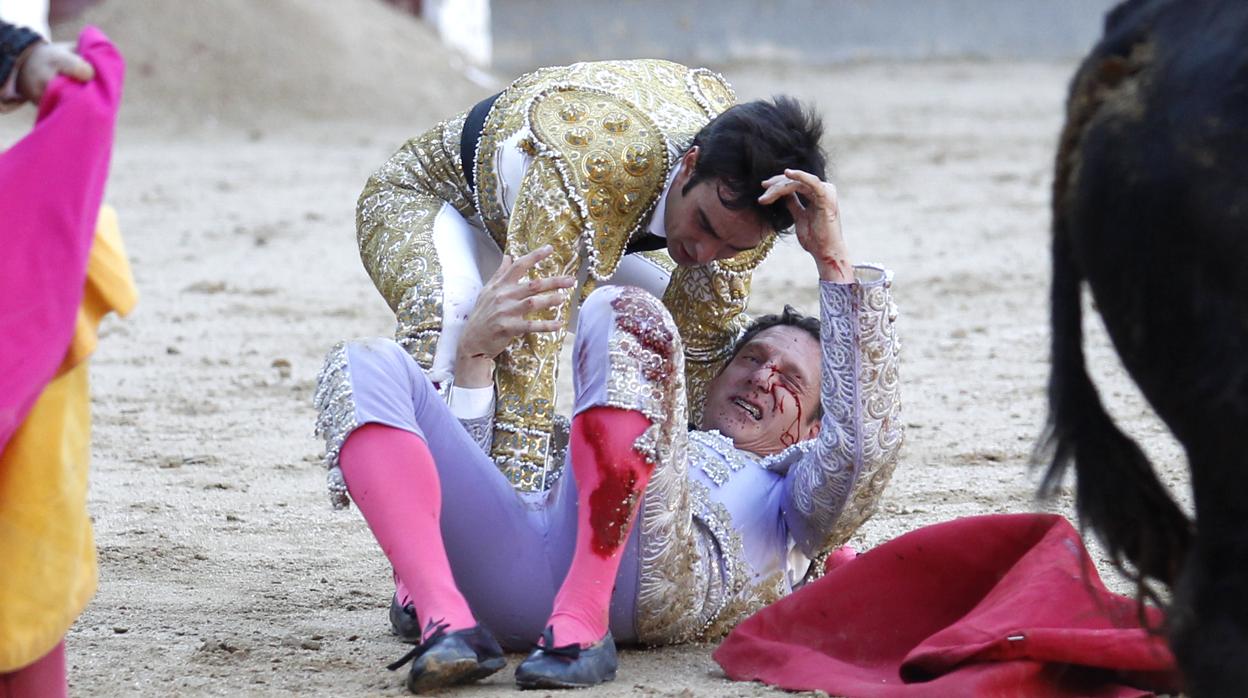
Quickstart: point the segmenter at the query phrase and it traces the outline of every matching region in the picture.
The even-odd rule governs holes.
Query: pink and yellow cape
[[[37,123],[31,133],[0,156],[0,571],[0,674],[22,668],[54,648],[96,590],[96,560],[86,503],[90,416],[86,359],[95,347],[97,322],[110,311],[129,312],[137,297],[112,210],[101,209],[124,73],[124,61],[99,30],[87,27],[79,37],[78,52],[95,66],[96,78],[84,85],[62,77],[51,82],[40,104]]]

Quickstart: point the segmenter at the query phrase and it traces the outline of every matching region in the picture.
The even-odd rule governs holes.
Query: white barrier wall
[[[866,59],[985,58],[1026,59],[1067,59],[1085,53],[1100,35],[1105,12],[1117,3],[1109,0],[489,0],[489,30],[493,68],[501,72],[515,72],[542,65],[559,64],[580,60],[645,56],[719,65],[743,61],[776,60],[820,65]]]

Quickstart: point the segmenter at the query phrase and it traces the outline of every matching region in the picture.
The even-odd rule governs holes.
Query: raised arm
[[[895,465],[902,438],[898,401],[896,315],[890,292],[891,279],[883,268],[852,265],[843,239],[835,187],[804,172],[791,170],[766,182],[765,200],[785,197],[795,216],[797,239],[815,261],[820,279],[822,370],[820,398],[823,410],[818,436],[774,463],[781,469],[788,463],[782,516],[801,553],[813,558],[843,543],[873,513]],[[796,198],[800,192],[806,205]]]
[[[874,512],[895,465],[903,434],[899,413],[897,357],[898,345],[894,326],[896,314],[890,291],[891,280],[885,269],[869,266],[855,266],[856,279],[849,283],[820,282],[822,359],[821,400],[823,412],[819,434],[812,442],[807,442],[786,474],[783,516],[790,534],[803,554],[813,558],[843,544]]]

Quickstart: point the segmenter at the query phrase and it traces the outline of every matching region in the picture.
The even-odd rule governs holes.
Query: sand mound
[[[380,123],[422,127],[484,95],[485,90],[464,77],[464,61],[441,44],[431,29],[415,18],[376,0],[197,0],[191,3],[162,0],[107,0],[72,21],[56,26],[57,38],[71,38],[84,23],[100,26],[127,56],[129,69],[122,123],[177,131],[215,126],[267,130],[300,123],[373,119]]]

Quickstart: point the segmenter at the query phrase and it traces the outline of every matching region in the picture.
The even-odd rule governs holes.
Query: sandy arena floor
[[[353,204],[366,176],[403,140],[429,124],[355,118],[345,123],[303,124],[280,129],[222,127],[183,133],[130,123],[119,136],[107,199],[118,209],[142,296],[132,317],[107,322],[94,364],[95,454],[91,503],[100,555],[100,592],[68,635],[71,687],[75,695],[403,695],[402,677],[382,668],[405,650],[388,630],[389,568],[357,512],[329,510],[310,403],[314,379],[325,350],[340,338],[391,333],[390,315],[359,264],[353,234]],[[1027,460],[1041,426],[1047,366],[1048,203],[1052,158],[1071,64],[865,64],[817,72],[724,68],[744,99],[783,91],[818,103],[824,115],[852,253],[861,261],[882,261],[895,271],[903,361],[906,443],[896,477],[881,509],[853,541],[863,550],[917,527],[966,515],[1037,510]],[[773,694],[767,687],[726,682],[704,646],[623,652],[619,679],[592,695],[712,696]],[[1096,320],[1088,353],[1110,407],[1186,499],[1182,454],[1120,371]],[[751,310],[770,312],[786,302],[814,311],[814,267],[793,242],[782,245],[756,278]],[[456,696],[510,695],[510,669]],[[1048,508],[1071,515],[1068,495]]]

